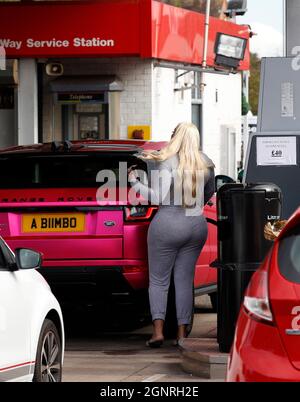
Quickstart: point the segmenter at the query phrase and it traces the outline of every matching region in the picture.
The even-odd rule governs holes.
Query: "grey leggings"
[[[169,287],[172,272],[174,269],[174,277],[176,297],[176,305],[178,325],[187,325],[191,323],[193,307],[193,286],[195,267],[196,262],[206,241],[208,232],[206,219],[202,215],[198,216],[186,216],[185,209],[181,207],[168,206],[161,206],[158,211],[149,228],[148,237],[149,270],[150,278],[149,293],[151,312],[153,321],[158,319],[165,320]]]

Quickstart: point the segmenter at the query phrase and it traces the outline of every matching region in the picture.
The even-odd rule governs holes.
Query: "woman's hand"
[[[137,180],[137,173],[135,169],[136,169],[137,165],[132,165],[134,166],[129,167],[128,172],[128,178],[129,182],[136,182]]]

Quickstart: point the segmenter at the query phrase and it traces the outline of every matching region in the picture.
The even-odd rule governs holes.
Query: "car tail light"
[[[266,321],[270,323],[273,322],[273,315],[270,307],[268,287],[268,264],[257,271],[253,276],[251,280],[245,295],[244,302],[244,306],[248,313],[255,318],[261,320]]]
[[[154,213],[157,209],[157,207],[133,206],[135,207],[126,207],[125,210],[125,220],[128,221],[146,220],[150,220],[153,217]]]

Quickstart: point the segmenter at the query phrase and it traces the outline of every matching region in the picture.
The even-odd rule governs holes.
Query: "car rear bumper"
[[[242,309],[240,313],[233,346],[228,366],[227,381],[232,382],[300,382],[300,372],[293,367],[290,362],[282,344],[278,330],[275,326],[270,325],[254,320]]]
[[[136,303],[136,296],[147,293],[148,285],[148,271],[144,264],[128,265],[85,265],[82,261],[80,266],[55,266],[44,265],[39,271],[47,281],[55,295],[61,303],[77,303],[94,304],[100,302],[112,300],[116,300],[120,302],[131,300]]]

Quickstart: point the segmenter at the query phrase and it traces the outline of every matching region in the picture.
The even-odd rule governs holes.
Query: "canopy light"
[[[247,46],[247,39],[242,38],[228,35],[222,33],[218,33],[215,46],[215,51],[216,55],[215,64],[226,67],[234,68],[236,69],[239,65],[240,61],[244,59],[245,55],[245,51]]]
[[[243,16],[247,11],[247,0],[228,0],[227,8],[224,13],[226,13],[224,14],[230,18],[232,18],[235,16]]]

